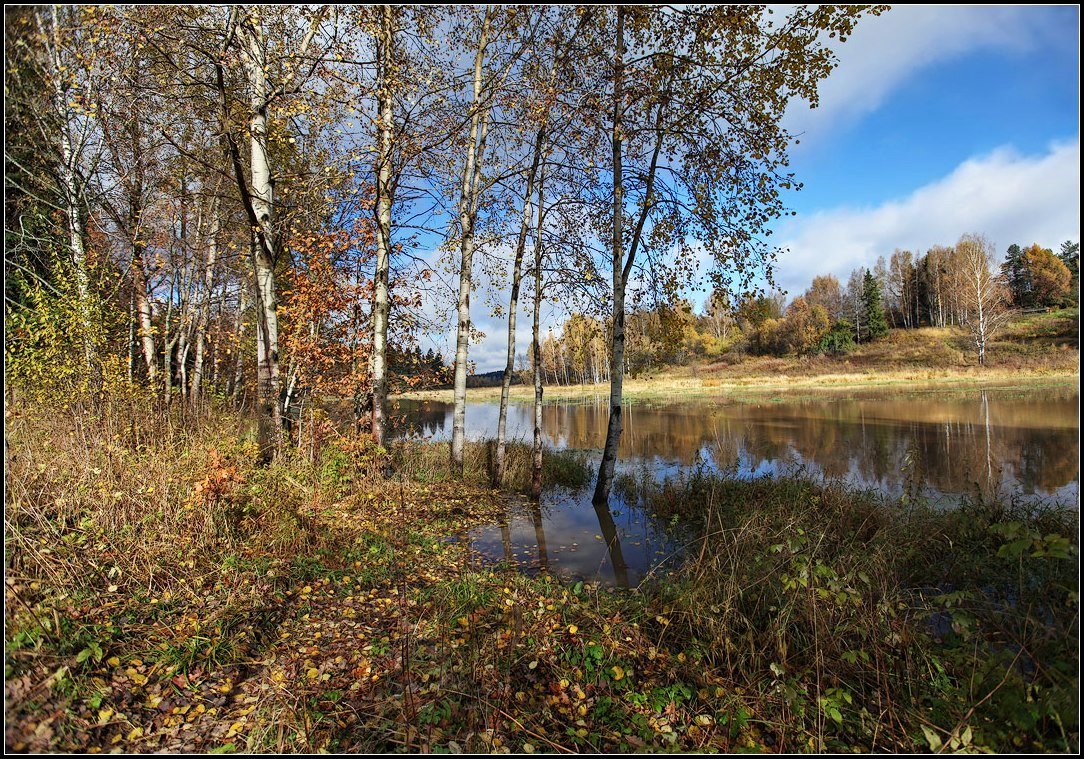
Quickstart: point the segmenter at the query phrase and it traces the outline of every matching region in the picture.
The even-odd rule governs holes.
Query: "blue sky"
[[[793,295],[800,293],[816,273],[833,273],[844,282],[851,269],[889,255],[898,247],[922,253],[933,244],[953,244],[964,232],[986,233],[1001,256],[1008,244],[1037,242],[1055,249],[1065,239],[1079,240],[1079,10],[1076,6],[918,7],[895,7],[878,18],[862,20],[853,38],[839,48],[840,66],[823,86],[820,109],[794,109],[787,115],[790,128],[806,135],[792,155],[792,166],[807,188],[790,199],[799,215],[779,228],[780,241],[791,250],[780,259],[777,281]]]
[[[1064,239],[1079,240],[1079,9],[1075,6],[900,6],[877,18],[864,18],[850,39],[838,49],[840,65],[821,87],[821,107],[811,111],[803,104],[788,111],[786,126],[803,137],[792,151],[792,168],[806,188],[788,199],[798,214],[777,226],[775,241],[790,250],[777,263],[776,282],[793,296],[802,292],[816,274],[832,273],[845,283],[850,272],[900,248],[922,253],[935,244],[953,245],[965,233],[985,233],[1002,257],[1009,243],[1038,243],[1056,249]],[[470,347],[478,372],[503,368],[504,320],[487,317],[483,297],[476,296],[473,318],[487,337]],[[516,342],[526,348],[530,326],[521,318]],[[453,343],[454,323],[441,344],[447,356]],[[553,310],[547,321],[559,325],[565,315]]]

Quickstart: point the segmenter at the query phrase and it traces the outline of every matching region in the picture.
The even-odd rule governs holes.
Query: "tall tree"
[[[987,238],[972,233],[961,238],[956,247],[961,283],[961,298],[966,310],[964,322],[976,349],[979,365],[986,364],[988,342],[1005,323],[1011,314],[1008,289],[1003,278],[993,273],[994,259],[994,248]]]
[[[292,87],[300,86],[299,76],[325,11],[323,7],[314,13],[306,33],[294,52],[293,60],[275,61],[276,67],[270,67],[268,41],[265,34],[263,6],[252,6],[232,10],[225,29],[223,53],[234,47],[242,62],[248,90],[247,119],[250,170],[245,173],[240,145],[232,129],[232,112],[223,63],[216,62],[217,81],[222,107],[222,124],[230,155],[234,180],[251,229],[250,257],[252,266],[257,348],[257,391],[261,448],[266,458],[279,445],[284,418],[281,404],[283,392],[280,368],[278,302],[275,273],[280,251],[279,229],[276,222],[272,170],[268,139],[269,111],[273,103]],[[273,70],[281,79],[272,83],[270,76]]]
[[[805,300],[811,305],[818,305],[824,308],[833,324],[844,316],[843,294],[839,280],[834,276],[829,274],[814,277],[810,286],[804,294]]]
[[[594,495],[596,504],[608,501],[622,428],[626,294],[635,271],[645,273],[645,286],[672,300],[692,270],[698,242],[726,275],[748,282],[755,270],[769,270],[775,252],[765,241],[768,222],[784,213],[780,191],[796,186],[792,175],[784,173],[790,136],[780,123],[790,98],[803,98],[815,105],[818,84],[834,67],[834,54],[822,41],[821,31],[845,39],[866,9],[822,6],[795,10],[777,27],[765,9],[748,6],[619,7],[596,11],[598,49],[608,75],[596,111],[609,117],[611,212],[608,221],[612,316],[609,424]]]
[[[868,326],[866,320],[866,314],[864,296],[865,289],[864,285],[865,277],[868,272],[863,266],[852,271],[848,281],[845,296],[847,320],[853,326],[855,342],[859,343],[868,338]]]
[[[1005,260],[1001,269],[1009,288],[1013,304],[1019,307],[1027,305],[1030,298],[1030,284],[1028,274],[1021,247],[1014,243],[1008,247]]]
[[[871,271],[867,270],[863,282],[862,306],[864,313],[864,319],[868,337],[872,340],[883,336],[888,333],[889,329],[882,302],[880,281]]]
[[[487,7],[482,13],[475,53],[472,83],[472,96],[468,108],[470,127],[462,167],[461,184],[457,211],[459,231],[459,281],[457,301],[457,322],[453,398],[453,431],[450,451],[452,471],[458,476],[462,475],[464,459],[467,359],[470,334],[470,296],[472,287],[475,232],[481,195],[481,183],[482,163],[490,120],[491,101],[484,90],[486,53],[490,43],[490,33],[497,11],[494,7]]]
[[[1056,305],[1068,294],[1072,281],[1071,271],[1051,250],[1042,248],[1036,243],[1023,250],[1023,263],[1029,283],[1029,305],[1046,307]]]
[[[1069,270],[1071,275],[1070,288],[1068,295],[1068,302],[1075,304],[1079,302],[1079,242],[1065,241],[1060,246],[1059,257]]]
[[[536,42],[525,59],[525,75],[523,82],[526,92],[521,112],[522,142],[530,145],[512,264],[508,314],[506,363],[503,376],[498,422],[493,478],[494,486],[500,486],[505,466],[507,413],[516,349],[516,328],[525,251],[533,214],[542,220],[541,198],[532,208],[532,201],[546,155],[550,152],[554,138],[552,121],[557,121],[557,130],[574,119],[573,109],[565,107],[559,99],[559,90],[574,90],[576,74],[569,62],[570,38],[575,38],[575,31],[570,32],[573,14],[570,9],[557,9],[540,20],[547,28],[536,36]],[[578,24],[583,24],[586,17],[580,14]],[[536,238],[536,246],[542,244]]]
[[[378,146],[375,190],[376,253],[372,318],[373,335],[370,369],[372,389],[372,407],[371,434],[378,445],[383,444],[385,433],[384,410],[387,388],[386,381],[387,367],[386,352],[388,332],[392,208],[394,201],[395,184],[393,178],[394,105],[393,91],[397,80],[396,40],[398,9],[392,5],[381,6],[376,35],[377,93],[378,112],[376,121]]]

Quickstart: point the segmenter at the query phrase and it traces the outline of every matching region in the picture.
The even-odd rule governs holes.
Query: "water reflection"
[[[645,470],[658,479],[698,465],[751,477],[799,469],[877,489],[890,496],[947,500],[966,494],[1001,495],[1075,503],[1078,497],[1078,390],[1070,388],[1022,393],[990,390],[950,395],[931,393],[903,396],[731,404],[703,401],[655,406],[631,405],[626,409],[619,468],[624,472]],[[514,502],[500,523],[464,535],[486,556],[511,562],[528,572],[552,571],[567,577],[595,578],[624,587],[635,586],[662,558],[676,553],[682,538],[615,492],[610,507],[597,509],[590,504],[590,487],[580,493],[553,487],[545,492],[541,503]],[[548,446],[600,450],[605,438],[608,409],[602,399],[597,403],[550,403],[543,407],[543,429]],[[432,439],[448,439],[451,428],[451,405],[434,402],[402,402],[396,412],[411,426],[405,430]],[[476,402],[467,406],[467,436],[484,439],[495,434],[498,406]],[[530,405],[512,404],[509,413],[509,437],[529,441],[532,423]]]
[[[968,493],[1022,493],[1076,501],[1078,474],[1078,391],[1070,388],[1022,393],[991,390],[948,396],[931,393],[901,397],[732,404],[702,401],[657,406],[628,405],[619,457],[625,462],[649,462],[658,474],[672,473],[703,460],[718,468],[734,468],[744,477],[800,467],[833,478],[841,478],[897,496],[916,487],[934,496]],[[547,403],[543,408],[543,430],[547,444],[556,448],[599,449],[604,442],[608,411],[604,399],[596,403]],[[445,440],[451,432],[451,405],[437,402],[401,402],[402,417],[423,437]],[[497,404],[468,403],[466,432],[477,439],[495,435]],[[512,404],[509,413],[510,437],[530,440],[530,405]]]
[[[458,539],[470,542],[482,555],[494,560],[503,560],[528,574],[552,571],[564,579],[598,578],[610,585],[626,588],[635,587],[653,567],[675,552],[677,536],[666,531],[640,509],[628,506],[622,500],[610,508],[591,506],[589,493],[575,493],[563,488],[546,490],[540,502],[510,499],[506,515],[496,524],[476,529]]]

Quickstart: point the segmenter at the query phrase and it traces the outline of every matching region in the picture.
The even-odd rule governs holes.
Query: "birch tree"
[[[498,421],[494,468],[491,476],[495,488],[501,485],[505,464],[507,412],[516,352],[516,330],[524,257],[533,217],[538,218],[535,242],[536,283],[541,262],[542,185],[540,179],[544,157],[550,150],[554,120],[567,122],[574,117],[572,109],[560,107],[557,83],[559,74],[564,90],[575,89],[575,75],[568,64],[569,46],[567,28],[572,28],[572,14],[559,11],[546,20],[552,25],[535,47],[525,84],[531,89],[523,113],[525,133],[533,135],[524,182],[518,232],[513,254],[508,312],[506,363],[503,376]],[[536,443],[537,457],[541,456],[540,434]],[[537,184],[539,198],[532,206]],[[537,333],[537,324],[533,324],[532,330]],[[536,291],[536,306],[540,294]]]
[[[988,239],[978,234],[964,235],[957,244],[956,249],[961,267],[962,299],[965,306],[965,326],[976,350],[979,364],[985,366],[987,348],[990,340],[1004,325],[1012,314],[1008,289],[1003,277],[994,273],[996,251]]]
[[[280,81],[273,85],[269,78],[268,42],[265,36],[262,6],[253,6],[232,10],[224,36],[223,52],[235,47],[242,61],[248,89],[248,122],[249,172],[244,170],[240,145],[230,126],[232,113],[223,62],[216,63],[216,78],[222,105],[222,118],[233,171],[233,177],[251,229],[251,262],[253,271],[257,352],[257,390],[261,447],[266,457],[277,444],[283,424],[282,395],[275,272],[279,251],[278,230],[275,223],[273,181],[268,142],[268,118],[271,104],[293,87],[301,86],[305,78],[302,64],[315,37],[325,10],[321,8],[315,13],[290,65],[284,66]]]
[[[777,26],[767,9],[749,6],[619,7],[596,11],[599,58],[610,74],[599,103],[609,115],[611,211],[607,224],[610,244],[612,322],[609,424],[594,495],[595,504],[608,501],[621,433],[627,287],[634,276],[659,296],[673,300],[694,272],[698,246],[710,254],[719,280],[747,287],[755,272],[764,274],[770,283],[775,251],[767,242],[770,221],[785,213],[780,191],[800,186],[786,170],[791,135],[780,125],[787,105],[794,98],[817,104],[817,85],[835,66],[835,57],[824,37],[845,39],[867,8],[826,6],[794,9]]]
[[[389,305],[389,281],[391,242],[391,221],[395,187],[392,180],[392,156],[394,133],[394,107],[393,90],[397,82],[396,46],[395,41],[398,10],[392,6],[381,6],[377,29],[376,56],[377,73],[376,88],[378,111],[376,122],[378,149],[376,168],[375,200],[376,255],[372,317],[373,331],[370,371],[372,388],[372,407],[371,430],[374,441],[379,445],[383,444],[385,432],[384,407],[386,398],[387,344]]]
[[[456,305],[457,313],[456,347],[454,363],[453,410],[453,431],[451,445],[451,470],[458,476],[462,475],[464,459],[467,359],[470,334],[470,299],[475,248],[475,230],[480,200],[479,188],[490,116],[490,104],[483,91],[486,53],[490,43],[490,35],[497,9],[488,6],[483,13],[475,50],[472,83],[472,96],[468,107],[470,127],[462,166],[461,185],[457,209],[459,234],[459,281]]]

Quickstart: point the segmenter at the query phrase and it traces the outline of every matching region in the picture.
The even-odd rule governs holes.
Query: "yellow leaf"
[[[109,721],[109,719],[113,716],[114,712],[112,708],[103,708],[98,712],[99,724],[103,724]]]
[[[622,667],[615,665],[612,670],[614,676],[614,680],[619,681],[623,679],[625,675],[625,672]]]
[[[571,634],[575,634],[578,630],[578,626],[574,624],[570,624],[568,628],[568,632]]]
[[[309,679],[316,679],[320,674],[317,668],[309,668],[306,674]]]

